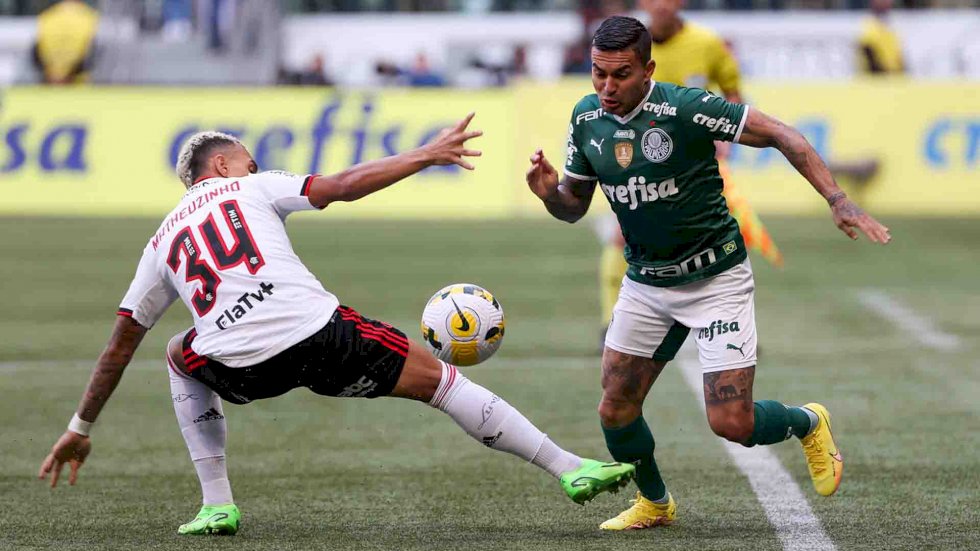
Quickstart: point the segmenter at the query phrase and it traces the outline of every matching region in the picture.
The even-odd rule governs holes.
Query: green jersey
[[[716,275],[744,261],[746,250],[736,221],[729,213],[722,191],[723,183],[715,156],[714,140],[737,141],[747,118],[748,106],[728,102],[703,90],[653,82],[649,93],[631,113],[621,117],[603,111],[596,93],[585,97],[574,107],[569,129],[565,175],[582,180],[596,180],[618,218],[626,243],[627,276],[638,282],[660,287],[677,286]]]

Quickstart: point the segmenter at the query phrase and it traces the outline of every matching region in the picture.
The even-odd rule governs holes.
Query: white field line
[[[917,313],[897,299],[883,291],[875,289],[863,289],[858,292],[858,298],[865,307],[873,311],[907,333],[913,338],[924,345],[938,351],[953,351],[959,348],[961,344],[960,339],[956,336],[942,331],[928,318]]]
[[[720,439],[738,468],[748,479],[755,494],[784,549],[788,551],[835,551],[836,547],[824,530],[796,482],[772,452],[765,446],[746,447]],[[677,363],[685,380],[697,396],[697,401],[704,410],[702,373],[699,362],[683,351],[678,356]]]

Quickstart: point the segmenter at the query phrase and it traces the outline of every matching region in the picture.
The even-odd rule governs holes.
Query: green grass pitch
[[[178,538],[175,528],[198,512],[199,488],[172,413],[162,350],[168,337],[190,324],[184,308],[177,304],[150,333],[94,431],[94,450],[75,487],[50,488],[35,479],[38,465],[71,416],[155,220],[0,218],[0,498],[0,549],[266,549],[475,550],[782,549],[751,488],[706,425],[696,400],[675,367],[666,369],[647,401],[645,414],[653,426],[660,466],[679,505],[679,521],[670,528],[623,534],[599,533],[597,524],[626,506],[629,495],[602,496],[584,509],[568,502],[555,481],[513,457],[488,451],[464,435],[446,416],[419,404],[395,400],[325,399],[303,390],[243,407],[227,405],[230,476],[245,520],[236,538]],[[980,224],[978,220],[887,219],[895,240],[887,248],[849,242],[827,219],[775,218],[767,222],[788,260],[782,272],[755,258],[758,321],[762,351],[754,396],[796,404],[818,399],[831,409],[847,465],[842,489],[830,500],[814,494],[796,441],[776,446],[775,453],[796,480],[837,549],[980,549],[980,373],[976,337],[980,332]],[[417,321],[426,298],[445,284],[463,281],[484,285],[501,300],[508,319],[502,350],[487,363],[464,371],[517,406],[560,444],[584,456],[607,457],[595,410],[598,398],[596,262],[599,246],[587,224],[572,226],[553,221],[424,222],[331,221],[330,212],[289,222],[296,250],[329,290],[364,314],[392,322],[419,341]],[[881,289],[962,342],[958,350],[938,352],[864,307],[856,295],[866,288]]]

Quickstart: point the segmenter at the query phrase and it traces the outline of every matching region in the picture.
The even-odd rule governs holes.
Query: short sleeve
[[[723,98],[697,88],[688,88],[681,92],[681,107],[679,111],[686,128],[694,135],[702,135],[705,139],[723,141],[737,142],[745,125],[749,109],[747,105],[729,102]]]
[[[163,277],[156,267],[154,252],[149,244],[144,251],[133,280],[117,311],[118,315],[130,317],[144,327],[151,328],[179,296],[167,278]]]
[[[740,74],[737,60],[729,49],[721,39],[719,39],[713,49],[711,72],[711,79],[716,83],[723,93],[729,94],[738,92],[740,87]]]
[[[565,175],[581,180],[589,181],[593,181],[598,179],[590,163],[586,157],[584,149],[581,145],[582,141],[583,124],[577,124],[577,120],[581,121],[582,116],[576,117],[576,110],[573,110],[572,119],[569,124],[568,132],[566,156],[564,171]]]
[[[283,171],[274,170],[260,173],[255,176],[259,178],[258,187],[266,197],[270,201],[281,218],[285,218],[289,213],[306,210],[314,210],[319,208],[311,204],[308,195],[313,179],[319,175],[314,174],[302,176]]]

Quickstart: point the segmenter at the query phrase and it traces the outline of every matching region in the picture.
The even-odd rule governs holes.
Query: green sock
[[[761,400],[754,403],[754,426],[751,438],[745,445],[750,447],[756,445],[768,445],[784,441],[793,435],[802,438],[809,433],[811,426],[810,416],[800,407],[788,407],[777,401],[769,400]]]
[[[666,488],[654,458],[655,441],[649,428],[642,415],[627,426],[620,428],[610,428],[602,427],[608,449],[615,460],[624,463],[636,464],[636,482],[642,494],[648,499],[655,501],[662,499],[666,494]]]

